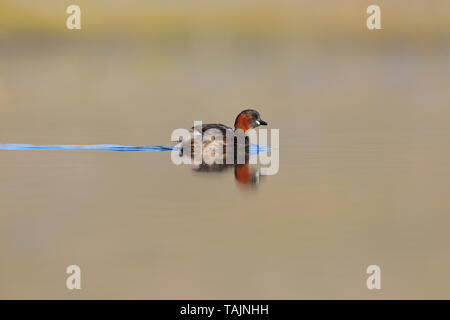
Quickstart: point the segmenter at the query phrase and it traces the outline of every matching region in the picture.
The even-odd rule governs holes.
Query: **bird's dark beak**
[[[260,119],[261,120],[258,120],[261,126],[262,125],[267,125],[268,123]]]

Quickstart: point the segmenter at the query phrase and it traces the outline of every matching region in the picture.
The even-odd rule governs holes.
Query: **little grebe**
[[[267,125],[267,122],[262,120],[258,111],[251,109],[246,109],[239,113],[235,120],[234,129],[225,125],[216,123],[199,125],[192,127],[189,131],[189,135],[188,139],[182,141],[182,147],[180,151],[180,155],[185,154],[185,149],[190,149],[190,154],[193,159],[194,154],[202,153],[203,158],[211,159],[218,156],[217,152],[221,153],[223,158],[228,154],[233,153],[236,160],[237,153],[234,149],[243,150],[239,148],[234,148],[238,145],[244,147],[245,153],[249,152],[249,139],[246,135],[247,130],[263,125]],[[201,144],[201,149],[195,149],[196,141]]]

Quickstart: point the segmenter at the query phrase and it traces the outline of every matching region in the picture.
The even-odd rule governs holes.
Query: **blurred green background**
[[[83,9],[83,32],[79,33],[86,37],[108,37],[121,35],[140,37],[144,36],[176,41],[207,37],[222,37],[260,39],[282,38],[291,40],[300,38],[315,41],[322,39],[373,41],[374,33],[369,40],[365,26],[366,8],[373,3],[369,1],[345,0],[337,4],[331,1],[302,1],[288,0],[274,1],[262,0],[224,1],[220,0],[208,1],[141,1],[137,0],[125,1],[120,0],[110,1],[104,0],[94,1],[57,1],[45,0],[37,2],[24,0],[12,1],[2,0],[0,18],[2,37],[16,37],[22,35],[44,36],[69,35],[68,31],[60,27],[65,25],[65,8],[71,4],[77,4]],[[450,4],[443,0],[422,1],[414,0],[406,2],[398,0],[382,1],[375,3],[382,7],[383,27],[386,31],[382,38],[387,41],[398,40],[404,41],[409,40],[428,42],[448,38],[450,26]]]

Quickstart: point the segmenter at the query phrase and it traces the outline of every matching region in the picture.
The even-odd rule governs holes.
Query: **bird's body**
[[[265,121],[261,120],[259,113],[255,110],[247,109],[238,114],[235,121],[234,129],[223,124],[218,123],[204,124],[193,127],[189,130],[190,134],[190,138],[186,141],[183,141],[182,151],[190,147],[192,156],[200,150],[203,157],[211,155],[216,158],[218,151],[224,158],[230,151],[239,150],[239,147],[243,148],[248,153],[249,139],[245,134],[248,130],[261,125],[268,125]],[[199,144],[197,143],[201,143],[202,148],[196,148]],[[236,158],[236,151],[234,155]]]

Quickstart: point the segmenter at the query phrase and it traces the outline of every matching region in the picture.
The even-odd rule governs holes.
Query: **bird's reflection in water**
[[[205,173],[230,172],[232,168],[234,171],[234,176],[238,184],[244,186],[257,186],[262,180],[260,167],[256,164],[250,164],[249,158],[254,154],[254,152],[250,152],[248,146],[245,151],[245,162],[240,164],[235,157],[233,163],[225,163],[226,153],[223,157],[223,163],[217,163],[214,161],[217,157],[214,152],[204,153],[202,154],[201,163],[195,164],[194,157],[194,153],[190,154],[191,162],[190,166],[193,171],[200,173]],[[180,157],[189,157],[189,155],[184,154],[180,151]]]
[[[236,180],[239,184],[246,185],[257,185],[261,182],[260,173],[260,168],[256,165],[252,165],[248,163],[242,164],[221,164],[223,165],[215,164],[210,165],[202,161],[202,164],[198,165],[191,164],[192,171],[205,173],[230,171],[230,169],[234,169],[234,175]]]

